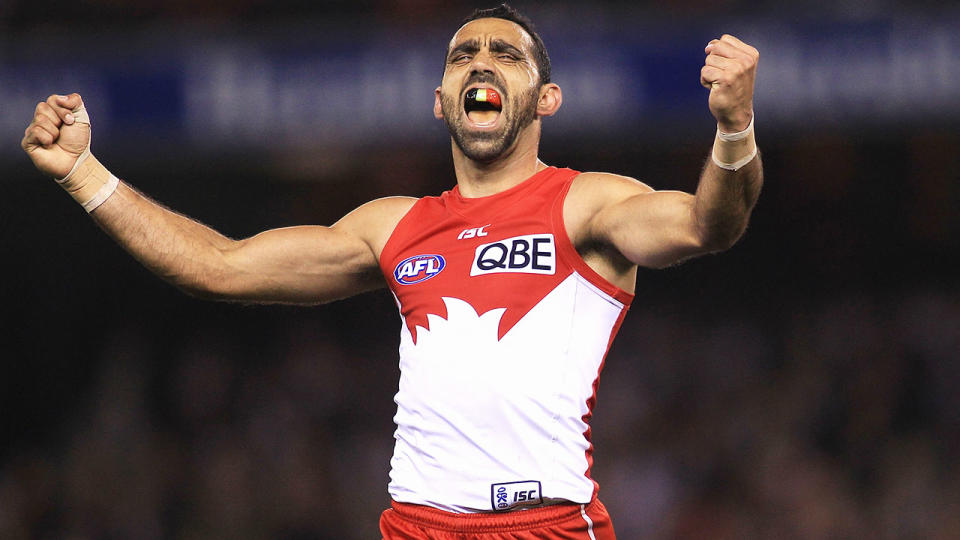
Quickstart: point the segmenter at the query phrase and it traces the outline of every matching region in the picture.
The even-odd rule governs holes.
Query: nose
[[[471,65],[471,73],[493,73],[492,55],[487,51],[479,51],[474,55]]]

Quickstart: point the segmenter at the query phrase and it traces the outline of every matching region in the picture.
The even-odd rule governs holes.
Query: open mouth
[[[491,88],[472,88],[465,93],[464,105],[464,109],[468,118],[475,124],[480,127],[492,126],[497,120],[502,110],[502,103],[500,93]]]

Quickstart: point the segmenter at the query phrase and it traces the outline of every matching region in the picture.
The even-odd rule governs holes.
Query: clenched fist
[[[706,57],[704,66],[701,70],[700,83],[710,90],[709,108],[717,120],[720,130],[727,133],[739,132],[747,128],[752,117],[754,84],[759,54],[755,48],[730,35],[726,34],[719,39],[711,40],[705,48]]]
[[[38,104],[32,121],[26,129],[21,145],[30,157],[34,164],[42,173],[58,179],[66,177],[73,168],[79,158],[89,147],[91,135],[90,123],[80,95],[74,93],[67,96],[59,95],[52,95],[44,102]]]

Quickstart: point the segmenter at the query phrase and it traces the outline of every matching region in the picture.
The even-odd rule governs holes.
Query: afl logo
[[[419,283],[437,275],[445,268],[445,259],[440,255],[424,254],[410,257],[400,262],[396,267],[394,271],[394,276],[397,282],[403,285],[410,285]]]

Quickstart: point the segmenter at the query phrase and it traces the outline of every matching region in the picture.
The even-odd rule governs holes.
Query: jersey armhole
[[[387,267],[385,261],[390,261],[398,253],[401,248],[398,244],[406,231],[413,226],[415,212],[426,198],[420,198],[410,207],[394,228],[381,251],[378,263],[382,272],[387,279],[388,285],[393,283],[388,279],[392,275],[393,269]]]
[[[563,210],[565,201],[573,182],[581,173],[571,170],[572,174],[565,182],[557,196],[551,209],[552,219],[552,224],[557,242],[558,256],[562,257],[570,266],[589,282],[606,294],[628,307],[634,298],[634,294],[627,292],[610,282],[590,267],[577,251],[567,233],[563,216]]]

